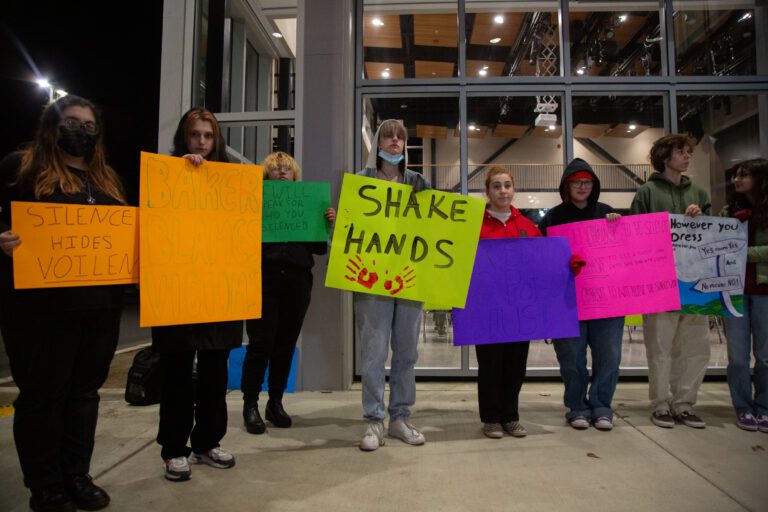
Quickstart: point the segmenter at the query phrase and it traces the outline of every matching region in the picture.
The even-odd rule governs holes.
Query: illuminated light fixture
[[[751,18],[752,17],[752,13],[750,12],[746,12],[738,21],[740,22],[745,21]]]
[[[57,97],[59,98],[69,95],[67,94],[69,93],[62,89],[57,89],[56,92]]]
[[[384,22],[379,18],[373,18],[372,22],[371,22],[373,26],[379,27],[384,26]]]
[[[548,128],[551,132],[552,131],[556,130],[556,125],[549,125]]]
[[[582,68],[577,69],[576,73],[579,75],[584,75],[585,71],[585,67],[580,67]]]
[[[436,76],[436,72],[433,71],[431,74],[432,76]]]
[[[497,24],[503,24],[504,22],[504,17],[501,15],[496,15],[494,18],[494,22]]]
[[[480,70],[479,70],[478,74],[481,76],[486,76],[487,74],[487,70],[488,69],[484,68]]]
[[[386,68],[382,71],[381,76],[385,78],[389,78],[390,76],[390,69],[388,68]]]
[[[51,86],[50,82],[47,79],[44,78],[36,80],[37,84],[42,88],[50,88]]]
[[[630,131],[635,130],[637,127],[637,125],[633,123],[634,124],[629,124],[629,126],[628,127]]]
[[[497,37],[492,39],[489,42],[492,44],[496,44],[502,41],[500,37]]]
[[[279,32],[274,32],[273,31],[272,36],[278,39],[282,39],[283,37],[283,35]]]
[[[476,130],[476,126],[474,124],[470,124],[468,127],[468,128],[470,131],[474,131]]]
[[[627,19],[627,15],[625,14],[623,14],[618,17],[618,20],[623,23]]]

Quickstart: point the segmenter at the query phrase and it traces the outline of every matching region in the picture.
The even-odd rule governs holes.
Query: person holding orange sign
[[[228,373],[228,358],[230,349],[242,346],[243,321],[218,322],[152,327],[152,349],[160,354],[159,366],[162,384],[157,441],[161,446],[161,455],[164,461],[165,478],[172,481],[185,481],[191,478],[190,462],[207,465],[221,469],[232,468],[235,464],[234,456],[219,445],[226,432],[227,422],[226,396]],[[183,115],[175,132],[173,156],[182,157],[197,168],[207,161],[228,162],[218,122],[212,113],[204,109],[194,108]],[[197,375],[196,385],[194,379],[195,368]],[[191,448],[186,444],[190,440]]]
[[[92,205],[125,205],[121,179],[106,162],[103,144],[103,129],[100,112],[90,100],[69,94],[47,106],[41,116],[35,139],[27,148],[6,157],[0,164],[0,275],[0,328],[10,362],[11,372],[20,393],[14,403],[14,437],[25,484],[31,491],[30,508],[35,511],[100,510],[109,504],[110,496],[93,482],[89,474],[99,407],[99,389],[105,381],[118,340],[124,287],[120,285],[63,287],[15,290],[12,263],[14,249],[24,242],[10,230],[10,201],[24,201]]]
[[[292,426],[292,419],[283,408],[282,399],[287,385],[295,348],[310,301],[313,281],[312,270],[314,263],[313,254],[321,255],[327,252],[327,242],[277,242],[262,244],[262,318],[245,320],[249,342],[242,368],[243,416],[246,429],[250,434],[263,434],[267,428],[259,412],[258,401],[268,366],[268,399],[265,410],[265,419],[280,429]],[[302,170],[291,156],[281,151],[268,154],[262,163],[265,180],[298,181]],[[334,222],[336,214],[335,209],[329,208],[322,212],[328,222]]]

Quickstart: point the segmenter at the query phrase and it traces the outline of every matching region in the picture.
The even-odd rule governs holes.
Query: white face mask
[[[378,151],[378,156],[380,157],[389,163],[393,165],[397,165],[404,160],[404,155],[401,154],[397,155],[390,154],[382,149]]]

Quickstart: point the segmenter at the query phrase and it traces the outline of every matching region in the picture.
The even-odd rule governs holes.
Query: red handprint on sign
[[[350,258],[346,267],[352,275],[345,275],[345,278],[351,281],[356,282],[367,289],[371,289],[378,280],[379,278],[377,273],[367,269],[359,256],[355,256],[356,263],[354,260]],[[371,265],[375,267],[375,259]]]
[[[415,285],[410,283],[415,279],[414,270],[409,267],[411,266],[405,266],[392,280],[388,279],[384,281],[384,287],[391,295],[395,295],[400,292],[405,288],[410,288]]]

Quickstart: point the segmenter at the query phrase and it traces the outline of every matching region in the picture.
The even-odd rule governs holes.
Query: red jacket
[[[487,209],[485,210],[480,236],[481,239],[505,238],[528,237],[541,237],[542,235],[538,228],[532,222],[522,215],[520,211],[510,204],[511,215],[507,222],[503,224],[489,213]]]

